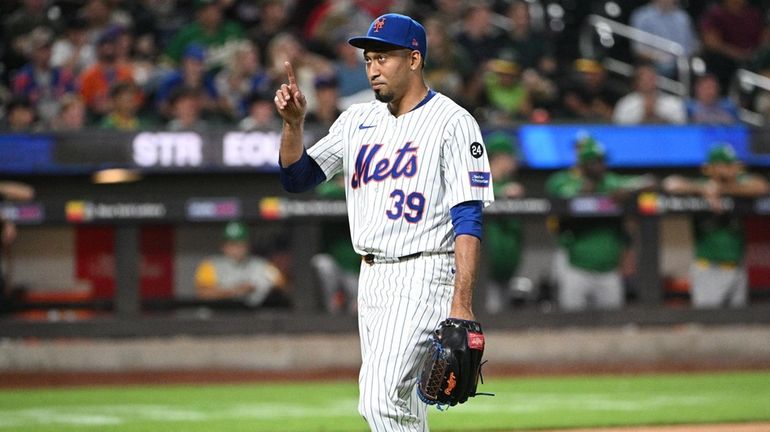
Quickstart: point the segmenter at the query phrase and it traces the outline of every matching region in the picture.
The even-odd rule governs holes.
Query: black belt
[[[388,258],[383,259],[383,262],[400,262],[405,261],[416,258],[422,256],[423,252],[417,252],[412,254],[411,254],[395,258],[396,259],[386,259]],[[372,265],[375,263],[376,256],[373,254],[361,255],[363,261],[367,264]]]

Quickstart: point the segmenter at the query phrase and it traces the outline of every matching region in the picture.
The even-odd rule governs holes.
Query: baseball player
[[[614,217],[588,218],[566,218],[559,219],[558,240],[563,252],[559,252],[555,264],[557,271],[559,307],[567,311],[577,311],[590,308],[613,309],[624,305],[624,290],[619,266],[630,241],[624,228],[622,219]],[[547,180],[546,191],[552,198],[570,199],[582,196],[611,196],[617,199],[638,191],[651,188],[656,184],[651,176],[626,176],[606,171],[604,147],[590,136],[577,141],[578,164],[572,169],[555,173]]]
[[[494,219],[485,223],[485,244],[489,261],[489,279],[487,285],[486,310],[491,313],[499,313],[511,304],[510,288],[515,281],[515,276],[521,261],[523,241],[523,225],[520,219],[512,217]],[[503,132],[497,132],[487,137],[486,142],[492,175],[495,180],[493,191],[496,198],[510,199],[523,197],[525,192],[524,186],[514,180],[519,166],[518,155],[511,142],[510,136]]]
[[[233,299],[241,300],[247,307],[268,306],[288,306],[288,299],[286,293],[286,282],[279,269],[266,259],[251,254],[250,249],[248,229],[245,224],[233,221],[226,225],[222,234],[221,254],[204,259],[198,266],[195,273],[195,284],[197,293],[200,298],[210,300]]]
[[[693,306],[698,308],[737,307],[746,305],[748,294],[748,286],[746,270],[742,262],[745,251],[745,235],[742,220],[724,209],[720,197],[725,196],[756,198],[767,194],[770,190],[767,180],[760,176],[745,172],[732,147],[728,144],[718,144],[709,151],[706,165],[702,168],[706,178],[696,179],[689,179],[676,175],[667,177],[663,182],[663,187],[666,192],[674,194],[691,194],[703,196],[709,203],[713,213],[695,215],[693,219],[695,243],[695,261],[691,267],[691,298]]]
[[[347,221],[335,221],[324,222],[322,226],[322,251],[311,259],[310,263],[316,270],[323,294],[326,310],[332,313],[338,313],[344,310],[353,313],[357,313],[357,303],[358,281],[361,258],[351,246],[350,229]],[[316,189],[316,194],[320,197],[330,199],[345,199],[345,182],[343,174],[338,174],[332,179],[319,185]]]
[[[363,50],[366,73],[377,100],[350,106],[332,125],[328,135],[307,150],[302,147],[303,120],[306,109],[305,96],[298,90],[292,66],[286,62],[288,81],[276,91],[275,104],[284,122],[279,158],[282,184],[289,192],[307,191],[340,171],[344,172],[349,221],[354,249],[362,256],[358,298],[358,318],[363,363],[359,374],[359,411],[374,431],[428,431],[425,406],[416,395],[417,373],[428,352],[430,333],[447,317],[473,321],[471,298],[478,265],[482,227],[481,208],[494,200],[489,165],[479,126],[473,117],[447,97],[428,88],[422,76],[427,49],[424,26],[404,15],[386,14],[373,20],[366,35],[349,39],[350,44]]]

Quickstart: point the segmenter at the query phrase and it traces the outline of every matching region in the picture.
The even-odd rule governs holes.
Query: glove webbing
[[[433,360],[433,366],[430,372],[430,376],[425,395],[418,385],[417,391],[418,397],[425,403],[431,405],[435,405],[439,411],[445,411],[449,409],[450,405],[437,402],[437,395],[441,388],[442,383],[448,363],[447,358],[447,352],[444,348],[442,343],[437,339],[433,337],[429,355]],[[479,377],[482,384],[484,384],[482,368],[489,361],[485,360],[479,365]],[[481,396],[495,396],[495,393],[475,392],[470,397]]]
[[[418,395],[424,403],[434,405],[432,404],[441,405],[436,400],[439,391],[440,391],[442,382],[448,363],[446,350],[438,339],[433,338],[429,354],[433,361],[432,369],[429,372],[429,378],[425,393],[418,387]]]

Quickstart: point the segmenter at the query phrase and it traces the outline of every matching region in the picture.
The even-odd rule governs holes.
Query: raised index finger
[[[284,63],[286,72],[288,77],[290,87],[295,87],[296,89],[296,81],[292,65],[290,64],[291,63],[287,61]]]

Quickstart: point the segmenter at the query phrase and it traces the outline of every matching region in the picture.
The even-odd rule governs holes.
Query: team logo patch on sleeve
[[[490,183],[490,173],[486,172],[470,171],[469,174],[470,181],[470,185],[474,187],[489,187]]]

